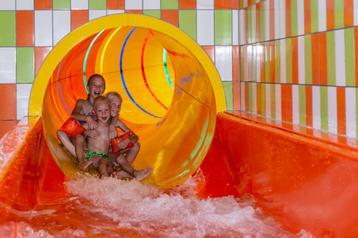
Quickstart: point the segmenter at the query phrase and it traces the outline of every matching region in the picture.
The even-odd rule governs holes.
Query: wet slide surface
[[[267,237],[310,237],[303,231],[295,235],[284,230],[272,219],[263,215],[256,209],[252,200],[239,201],[232,196],[204,199],[203,186],[206,180],[200,172],[184,184],[173,189],[160,190],[156,187],[133,181],[127,182],[111,178],[101,179],[85,176],[80,176],[75,179],[69,180],[58,167],[47,147],[42,132],[42,122],[40,118],[30,129],[20,146],[14,145],[14,148],[7,148],[8,152],[18,147],[11,159],[3,157],[2,176],[0,184],[0,237],[7,237],[74,237],[244,237],[245,235]],[[12,138],[15,142],[21,133],[11,132],[7,139]],[[196,195],[201,190],[202,195]]]

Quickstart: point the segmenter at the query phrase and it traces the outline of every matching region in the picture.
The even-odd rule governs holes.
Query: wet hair
[[[97,78],[101,78],[105,84],[105,82],[104,77],[102,75],[98,74],[94,74],[90,76],[88,80],[87,85],[89,86],[94,79]]]
[[[120,99],[121,102],[122,100],[122,98],[120,94],[114,91],[111,91],[107,93],[106,96],[107,98],[111,96],[114,96]]]
[[[108,99],[109,98],[107,98],[103,96],[98,96],[94,101],[93,106],[94,110],[98,105],[98,104],[103,103],[110,105],[110,103]]]

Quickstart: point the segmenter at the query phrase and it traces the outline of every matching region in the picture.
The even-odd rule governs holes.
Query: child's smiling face
[[[99,121],[103,123],[107,123],[109,121],[110,117],[110,105],[106,102],[100,102],[95,105],[94,110],[96,114]]]
[[[103,93],[105,88],[105,84],[104,80],[100,77],[95,77],[90,81],[89,88],[89,93],[91,97],[96,98],[99,96],[102,96]]]
[[[112,96],[108,96],[109,102],[110,100],[111,115],[112,117],[116,117],[118,116],[121,109],[122,101],[121,99],[114,95],[110,95]]]

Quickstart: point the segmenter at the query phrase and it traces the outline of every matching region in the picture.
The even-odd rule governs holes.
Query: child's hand
[[[92,130],[96,128],[97,126],[97,122],[94,120],[93,120],[91,116],[87,116],[86,119],[86,121],[88,125],[88,129],[91,129]]]
[[[139,139],[139,138],[136,134],[132,133],[130,137],[131,142],[135,142],[134,143],[138,141]]]

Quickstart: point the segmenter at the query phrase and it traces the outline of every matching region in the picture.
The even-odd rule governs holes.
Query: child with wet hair
[[[134,174],[140,171],[137,171],[132,167],[132,163],[133,163],[140,149],[140,145],[138,141],[138,136],[132,131],[128,127],[119,117],[120,112],[122,103],[122,97],[116,92],[109,92],[105,95],[109,100],[111,107],[111,118],[110,129],[112,156],[116,158],[116,163],[125,171],[130,174]],[[147,177],[152,171],[152,168],[147,168],[141,171],[141,172],[146,174]],[[118,136],[117,129],[118,127],[123,133]]]
[[[84,147],[85,143],[83,133],[85,129],[82,126],[85,122],[90,129],[94,129],[97,127],[97,123],[96,119],[93,114],[93,109],[94,101],[97,97],[102,96],[105,89],[105,81],[102,75],[96,74],[92,74],[89,79],[87,84],[89,92],[86,99],[81,99],[77,100],[76,104],[72,112],[71,116],[63,125],[57,132],[57,136],[62,143],[65,148],[70,152],[70,154],[77,158],[79,163],[79,168],[83,170],[85,160]]]

